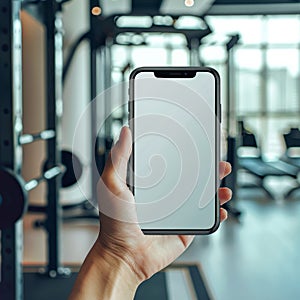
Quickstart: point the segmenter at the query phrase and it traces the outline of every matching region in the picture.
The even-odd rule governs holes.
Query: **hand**
[[[136,275],[139,281],[145,280],[174,261],[179,255],[183,253],[193,240],[193,236],[179,235],[168,236],[164,235],[160,236],[144,235],[137,224],[124,222],[111,218],[100,212],[100,220],[101,226],[100,235],[98,240],[101,245],[103,250],[119,259],[124,261]],[[109,201],[107,194],[103,185],[104,184],[112,194],[117,195],[119,199],[132,203],[134,202],[133,196],[126,184],[127,163],[131,154],[131,149],[132,141],[130,129],[127,127],[123,127],[119,140],[112,149],[102,175],[103,182],[99,181],[98,192],[101,201]],[[219,188],[219,196],[221,205],[228,201],[231,197],[231,190],[227,188]],[[221,178],[229,174],[231,170],[230,164],[222,161],[220,168]],[[226,209],[220,208],[220,217],[223,222],[227,217]]]
[[[136,222],[130,222],[120,221],[124,214],[132,220],[136,221],[136,214],[134,208],[134,198],[126,183],[127,163],[131,154],[132,138],[129,128],[123,127],[118,141],[111,151],[97,188],[100,208],[100,232],[96,242],[87,257],[82,267],[71,295],[70,299],[132,299],[138,285],[171,263],[186,250],[195,236],[178,235],[162,236],[144,235]],[[227,188],[220,188],[218,193],[221,205],[230,200],[231,196],[231,190]],[[231,172],[231,165],[225,161],[220,163],[220,175],[221,179]],[[227,217],[226,209],[220,208],[220,217],[223,222]],[[112,218],[102,212],[108,210],[121,218]]]

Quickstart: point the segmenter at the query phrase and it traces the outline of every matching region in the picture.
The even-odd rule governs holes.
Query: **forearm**
[[[101,246],[96,242],[86,258],[81,268],[71,294],[69,300],[83,300],[87,299],[92,300],[104,300],[125,299],[123,300],[133,299],[136,290],[139,283],[136,277],[127,264],[121,260],[114,257],[102,251]]]

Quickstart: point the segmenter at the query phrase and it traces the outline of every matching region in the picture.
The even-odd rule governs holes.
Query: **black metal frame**
[[[21,1],[4,0],[0,5],[0,44],[0,96],[0,165],[20,175],[22,160],[22,151],[20,139],[22,135],[22,69],[21,65],[22,49],[20,13],[21,7]],[[53,167],[59,165],[61,160],[58,145],[60,138],[60,107],[62,103],[62,22],[57,22],[61,6],[54,0],[35,3],[39,8],[46,30],[46,105],[47,113],[46,128],[55,133],[49,138],[42,138],[40,134],[32,135],[33,141],[41,139],[46,140],[48,166]],[[1,271],[0,294],[5,300],[23,299],[22,276],[22,258],[23,234],[22,221],[20,220],[7,229],[1,230]],[[54,177],[47,181],[48,188],[46,209],[47,217],[45,226],[48,234],[48,248],[47,254],[48,258],[47,273],[50,277],[70,274],[69,269],[61,268],[60,251],[60,240],[61,208],[59,202],[60,177]]]
[[[61,139],[61,130],[60,121],[62,113],[62,106],[63,58],[63,32],[61,11],[62,5],[65,1],[59,2],[52,0],[48,1],[37,1],[33,5],[27,4],[25,7],[28,12],[45,25],[45,51],[46,71],[45,75],[46,97],[46,108],[47,112],[46,127],[48,131],[53,131],[55,134],[46,140],[47,162],[47,169],[61,164],[61,152],[59,148],[59,143]],[[61,176],[57,176],[47,180],[47,206],[28,206],[31,211],[41,212],[46,214],[46,220],[41,222],[36,222],[45,228],[48,236],[47,249],[47,262],[46,273],[52,278],[61,275],[65,276],[70,274],[70,269],[62,267],[61,262],[60,248],[62,215],[62,208],[59,201],[59,190],[61,186]]]
[[[47,113],[46,128],[55,131],[56,135],[53,139],[47,140],[47,158],[49,166],[54,166],[61,162],[60,152],[58,149],[58,140],[60,135],[58,125],[59,117],[57,113],[57,102],[62,100],[57,98],[62,92],[57,89],[61,88],[59,81],[62,81],[62,69],[59,73],[57,69],[58,61],[57,52],[62,50],[62,45],[58,45],[57,40],[57,34],[61,34],[55,24],[57,11],[58,7],[55,1],[47,1],[43,4],[46,32],[46,105]],[[47,181],[47,207],[46,211],[47,217],[46,224],[46,228],[48,235],[48,249],[47,253],[48,261],[47,271],[50,277],[55,277],[61,272],[60,243],[61,209],[59,202],[60,177],[56,177]]]
[[[8,168],[20,174],[21,160],[21,150],[17,142],[18,133],[16,124],[20,125],[22,113],[21,60],[21,44],[20,11],[20,1],[2,0],[0,6],[0,39],[1,43],[0,54],[0,117],[0,165]],[[1,298],[6,300],[21,299],[23,294],[22,283],[22,244],[23,238],[22,225],[22,221],[19,221],[10,227],[1,231],[1,275],[0,292]]]
[[[90,102],[97,96],[97,46],[95,38],[96,33],[95,28],[96,17],[90,13]],[[95,154],[94,143],[96,140],[97,133],[94,124],[96,124],[97,113],[96,110],[92,109],[91,114],[91,146],[92,144],[91,151],[91,155],[92,167],[96,164],[95,158]],[[94,198],[96,194],[97,184],[96,180],[97,176],[95,168],[91,168],[92,176],[91,175],[92,180],[91,185],[92,190],[91,192],[92,202],[97,201]],[[90,0],[90,12],[94,6],[93,0]]]
[[[118,43],[116,37],[120,34],[129,32],[139,34],[147,32],[182,33],[186,38],[187,42],[187,46],[190,51],[190,63],[196,65],[200,65],[200,60],[198,56],[196,57],[194,52],[200,45],[203,38],[212,32],[208,24],[206,23],[207,28],[194,30],[186,29],[177,29],[172,26],[165,26],[153,25],[149,28],[119,27],[116,25],[116,21],[120,15],[113,15],[108,17],[96,16],[90,13],[90,31],[82,36],[90,40],[90,76],[91,80],[90,89],[91,102],[96,97],[98,92],[110,87],[110,77],[107,75],[110,70],[110,46]],[[92,169],[92,200],[95,204],[96,186],[99,175],[98,171],[102,173],[107,156],[112,144],[112,139],[109,124],[112,120],[108,120],[105,125],[105,138],[98,138],[95,127],[96,121],[96,104],[93,105],[91,121],[92,143],[92,166],[97,164],[98,170]],[[102,154],[97,153],[97,158],[95,158],[95,152],[100,148],[105,150]],[[95,4],[94,0],[90,0],[90,12]],[[102,66],[101,72],[99,72],[99,62]],[[82,39],[80,38],[77,46]],[[172,16],[175,18],[180,16]],[[138,13],[134,15],[140,15]],[[121,16],[127,16],[123,14]],[[96,140],[96,146],[94,144]]]
[[[45,53],[46,69],[45,73],[46,101],[46,129],[55,133],[51,138],[46,139],[47,165],[47,169],[61,164],[61,152],[59,148],[59,144],[61,137],[61,131],[60,120],[62,112],[62,83],[63,63],[62,59],[63,53],[63,32],[61,16],[62,3],[53,0],[47,1],[37,1],[33,4],[29,4],[25,2],[25,9],[41,22],[45,25]],[[47,263],[46,271],[49,276],[54,278],[59,275],[67,275],[71,272],[61,266],[60,247],[60,231],[62,220],[61,206],[59,202],[59,190],[61,186],[61,176],[55,176],[47,181],[47,203],[46,207],[41,207],[29,206],[31,209],[46,213],[46,219],[42,226],[46,229],[48,238],[47,247]]]
[[[237,219],[240,217],[241,213],[235,206],[236,197],[235,197],[237,177],[237,152],[236,127],[236,122],[234,118],[233,111],[232,107],[235,107],[234,102],[235,101],[233,93],[233,83],[235,82],[233,77],[234,71],[234,48],[238,43],[240,38],[239,35],[232,35],[226,45],[227,54],[226,67],[227,80],[226,84],[227,88],[226,107],[227,112],[226,117],[227,141],[227,161],[231,164],[232,168],[232,172],[223,180],[223,185],[231,189],[233,197],[231,203],[226,203],[224,206],[230,215]]]

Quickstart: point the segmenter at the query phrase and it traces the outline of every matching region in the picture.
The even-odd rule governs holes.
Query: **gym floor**
[[[240,222],[230,219],[223,223],[218,231],[211,236],[197,237],[187,252],[179,258],[178,262],[196,262],[201,264],[208,286],[216,300],[261,300],[299,299],[300,291],[299,279],[300,275],[300,237],[299,233],[300,225],[300,209],[299,194],[295,194],[293,200],[267,200],[261,192],[251,189],[239,189],[237,205],[243,212]],[[67,265],[80,265],[96,237],[98,230],[98,225],[95,221],[89,223],[76,221],[64,224],[62,234],[62,260]],[[24,265],[42,265],[45,261],[46,237],[42,229],[33,229],[32,222],[38,217],[35,215],[27,215],[24,222],[25,229],[24,242]],[[283,185],[281,180],[280,186],[277,181],[278,194]]]

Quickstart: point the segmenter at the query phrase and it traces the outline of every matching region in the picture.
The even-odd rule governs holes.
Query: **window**
[[[280,156],[284,150],[281,137],[282,133],[287,130],[289,126],[300,126],[300,120],[300,22],[300,15],[277,16],[207,16],[206,19],[214,32],[203,39],[199,52],[199,57],[201,62],[218,70],[221,76],[222,92],[222,102],[223,112],[226,112],[227,80],[226,63],[227,57],[226,44],[231,36],[238,33],[240,37],[239,44],[233,49],[234,73],[232,94],[235,100],[233,110],[238,120],[243,119],[249,128],[253,130],[264,154],[268,159]],[[128,35],[122,37],[125,42],[132,41],[144,40],[145,46],[113,46],[113,65],[121,69],[130,59],[134,67],[150,65],[188,65],[190,56],[184,36],[180,34],[152,34],[148,33],[138,37]],[[117,75],[118,71],[114,69],[114,79],[123,78]],[[223,124],[226,125],[226,114],[223,114]]]

